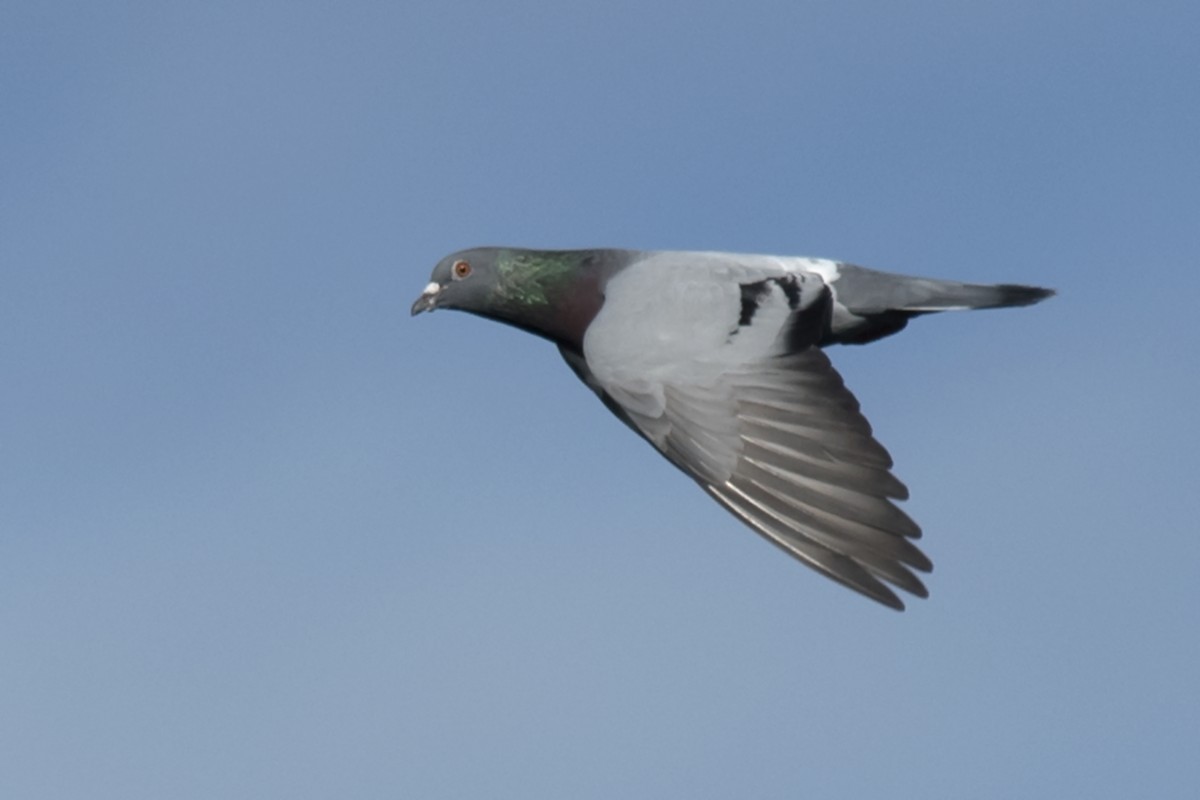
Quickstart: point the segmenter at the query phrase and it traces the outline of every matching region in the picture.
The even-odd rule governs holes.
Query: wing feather
[[[771,528],[792,546],[798,540],[811,540],[817,544],[846,556],[872,574],[921,597],[927,596],[927,591],[919,579],[893,555],[881,552],[869,546],[856,546],[852,552],[842,553],[847,528],[841,525],[830,526],[811,521],[804,506],[751,480],[739,485],[739,493],[763,513],[762,526]],[[869,545],[860,539],[856,545]]]
[[[780,535],[778,523],[734,486],[719,487],[707,486],[706,489],[711,496],[760,534],[811,567],[844,585],[890,607],[900,610],[904,608],[902,601],[882,582],[854,560],[804,536],[792,537]]]
[[[874,437],[855,400],[821,350],[812,349],[725,371],[700,386],[677,382],[662,385],[663,411],[653,422],[631,414],[632,425],[719,502],[757,532],[818,571],[886,605],[903,609],[903,604],[888,585],[922,598],[928,591],[914,571],[929,572],[933,565],[912,540],[920,537],[920,529],[892,500],[907,498],[907,489],[889,470],[891,458]],[[793,397],[790,401],[762,402],[764,397]]]

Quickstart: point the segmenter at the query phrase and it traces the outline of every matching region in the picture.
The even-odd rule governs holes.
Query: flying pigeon
[[[921,530],[894,502],[908,498],[908,489],[890,472],[893,462],[821,348],[834,344],[863,344],[901,331],[914,316],[941,311],[1030,305],[1053,295],[1053,290],[1021,285],[977,285],[896,275],[825,259],[723,253],[602,249],[554,251],[488,247],[459,251],[440,260],[411,314],[442,308],[464,310],[552,340],[571,369],[625,423],[745,524],[810,567],[884,605],[904,610],[893,587],[923,598],[929,593],[915,572],[930,572],[933,564],[914,543]]]

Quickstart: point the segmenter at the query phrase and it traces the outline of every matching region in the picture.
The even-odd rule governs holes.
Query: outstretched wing
[[[628,268],[609,283],[604,306],[585,336],[582,355],[563,349],[564,356],[614,412],[750,527],[818,571],[884,604],[902,610],[903,604],[887,584],[924,598],[928,592],[913,571],[930,571],[932,564],[911,541],[921,535],[918,526],[891,501],[907,498],[907,489],[889,472],[892,462],[827,357],[814,346],[829,312],[830,294],[820,278],[756,263],[737,265],[654,263],[652,259]]]

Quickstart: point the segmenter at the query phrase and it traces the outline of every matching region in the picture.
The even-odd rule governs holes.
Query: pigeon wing
[[[562,350],[568,362],[614,412],[727,509],[760,534],[820,572],[890,607],[904,608],[888,584],[923,598],[928,592],[913,571],[930,571],[931,562],[911,541],[921,536],[918,526],[891,501],[907,498],[907,488],[889,472],[893,460],[875,438],[855,399],[823,353],[796,334],[819,313],[818,302],[829,293],[814,275],[803,285],[794,274],[747,268],[705,269],[702,263],[682,273],[661,265],[655,270],[632,267],[610,285],[604,306],[584,338],[583,354]]]

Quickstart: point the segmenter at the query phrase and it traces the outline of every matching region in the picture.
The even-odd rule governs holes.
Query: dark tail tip
[[[1024,306],[1034,304],[1055,295],[1056,291],[1052,289],[1014,284],[1002,284],[994,287],[998,293],[997,306]]]

